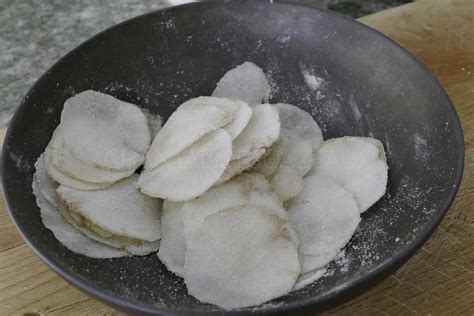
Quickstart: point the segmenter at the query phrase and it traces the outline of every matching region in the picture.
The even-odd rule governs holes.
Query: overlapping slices
[[[88,237],[103,244],[122,249],[127,253],[137,255],[144,255],[157,250],[161,233],[160,228],[161,202],[143,194],[136,188],[137,175],[133,175],[111,185],[105,189],[90,191],[81,191],[61,184],[57,190],[59,211],[66,221]]]
[[[277,110],[271,105],[267,104],[256,105],[252,108],[253,112],[252,116],[246,127],[237,138],[235,138],[232,144],[232,156],[229,165],[224,172],[218,183],[222,183],[250,168],[255,164],[278,139],[280,134],[280,123]]]
[[[61,123],[56,130],[46,150],[45,163],[49,175],[57,182],[81,190],[94,190],[108,187],[114,182],[129,176],[143,163],[150,141],[150,133],[147,123],[147,119],[141,110],[135,105],[121,101],[105,94],[89,90],[68,99],[65,103],[61,116]]]
[[[40,209],[41,218],[44,226],[52,232],[56,239],[73,252],[94,258],[112,258],[130,255],[127,251],[109,246],[91,239],[79,231],[66,221],[57,208],[58,203],[56,189],[60,185],[48,176],[44,164],[44,154],[42,154],[35,164],[36,172],[33,178],[32,188],[35,195],[37,204]]]
[[[317,124],[308,113],[294,106],[287,104],[277,104],[273,106],[278,109],[282,128],[280,138],[273,147],[270,153],[258,162],[252,170],[263,175],[271,180],[273,188],[279,196],[281,200],[286,201],[295,196],[302,190],[303,184],[303,177],[308,173],[312,166],[313,162],[313,154],[322,141],[322,137],[321,132]]]
[[[245,205],[260,206],[264,206],[271,210],[275,214],[284,220],[289,219],[281,202],[271,189],[271,187],[267,180],[261,175],[244,173],[222,184],[213,187],[203,195],[198,198],[185,203],[165,201],[163,206],[162,229],[162,237],[160,249],[158,255],[161,260],[171,272],[183,277],[186,252],[186,244],[192,239],[194,234],[200,229],[202,222],[207,216],[218,212],[226,208]],[[294,231],[289,228],[293,240],[297,245],[297,238]]]
[[[330,179],[322,176],[307,176],[304,181],[304,187],[301,193],[289,202],[288,211],[291,222],[298,235],[300,241],[298,249],[301,263],[301,276],[295,288],[300,288],[313,281],[323,274],[322,269],[333,260],[350,239],[360,222],[360,212],[356,201],[352,195],[341,186]]]
[[[323,176],[331,179],[353,194],[356,201],[360,209],[361,213],[365,211],[384,195],[386,189],[388,174],[388,168],[383,146],[380,141],[372,138],[358,137],[343,137],[326,141],[317,151],[315,157],[315,164],[311,174],[317,176]]]
[[[250,62],[246,62],[227,72],[219,81],[212,95],[216,97],[220,97],[241,100],[251,105],[261,104],[265,100],[267,99],[270,92],[270,87],[264,73],[261,68]]]
[[[291,239],[286,223],[279,217],[275,215],[265,207],[253,206],[241,206],[222,210],[205,218],[201,225],[201,229],[195,233],[193,238],[188,245],[185,269],[185,281],[189,293],[201,301],[215,304],[225,309],[240,308],[260,304],[288,293],[293,287],[300,272],[300,265],[296,247]]]

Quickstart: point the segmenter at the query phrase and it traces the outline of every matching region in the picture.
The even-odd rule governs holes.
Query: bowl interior
[[[292,103],[311,113],[321,127],[326,139],[346,135],[374,136],[384,143],[390,169],[387,195],[363,215],[363,220],[341,259],[331,265],[329,275],[310,286],[252,310],[272,311],[310,305],[317,308],[343,295],[354,293],[398,266],[425,240],[444,214],[453,198],[462,173],[463,149],[462,132],[455,112],[446,94],[427,70],[408,53],[380,34],[347,18],[325,11],[294,5],[249,1],[235,3],[202,3],[167,9],[136,18],[112,28],[88,41],[64,57],[45,74],[28,93],[11,122],[4,149],[4,188],[12,216],[27,241],[48,264],[67,279],[89,293],[122,308],[151,312],[220,311],[217,307],[200,303],[188,295],[182,280],[169,273],[155,255],[107,260],[96,260],[72,253],[62,246],[42,224],[31,188],[35,160],[44,150],[59,120],[64,101],[73,95],[87,89],[102,91],[168,117],[179,104],[192,97],[210,94],[221,76],[229,69],[249,59],[264,69],[272,86],[271,101]],[[318,88],[307,83],[311,75],[320,78]]]

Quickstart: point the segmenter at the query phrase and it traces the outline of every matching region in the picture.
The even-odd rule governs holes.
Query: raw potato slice
[[[186,251],[186,244],[182,209],[184,205],[184,202],[172,202],[165,200],[163,204],[161,223],[161,227],[162,235],[160,248],[158,252],[158,256],[161,261],[167,268],[170,271],[181,277],[184,277],[184,270]]]
[[[230,161],[223,174],[217,183],[220,184],[225,182],[235,176],[240,174],[246,170],[250,168],[265,154],[265,148],[260,148],[259,150],[255,150],[248,156],[236,160]]]
[[[388,171],[383,145],[377,140],[372,138],[356,137],[343,137],[329,140],[322,145],[315,154],[315,164],[311,174],[318,176],[325,176],[330,178],[337,183],[353,194],[359,206],[361,213],[365,211],[377,201],[385,194],[387,185]]]
[[[61,135],[57,134],[59,146],[60,146],[58,150],[59,154],[59,164],[62,171],[72,177],[83,181],[95,183],[111,183],[130,176],[136,170],[132,169],[128,171],[113,171],[109,169],[102,169],[86,163],[75,157],[72,152],[62,140]]]
[[[160,201],[149,197],[141,193],[135,185],[139,175],[133,175],[128,178],[122,180],[103,190],[89,191],[81,191],[61,185],[57,190],[58,195],[70,211],[87,219],[93,224],[98,226],[114,235],[137,239],[144,241],[152,242],[160,239]]]
[[[237,108],[233,101],[225,99],[209,97],[199,97],[187,101],[178,107],[174,113],[169,118],[153,141],[146,156],[145,169],[150,170],[155,168],[160,164],[173,157],[197,141],[203,136],[228,124],[232,121],[233,113]]]
[[[266,179],[261,175],[244,173],[224,183],[211,188],[202,196],[194,200],[187,202],[183,208],[183,215],[184,227],[187,241],[191,240],[193,235],[200,227],[203,221],[206,217],[224,209],[233,207],[246,205],[259,206],[265,206],[275,214],[285,220],[288,220],[288,215],[281,202],[272,190],[270,185]]]
[[[291,292],[300,272],[300,266],[296,248],[291,239],[284,221],[262,207],[244,206],[224,210],[209,216],[204,220],[200,229],[188,245],[185,269],[185,281],[189,293],[201,301],[214,304],[226,309],[239,308],[258,305]]]
[[[34,177],[32,188],[35,195],[37,204],[40,209],[41,218],[44,226],[52,232],[54,236],[60,243],[73,252],[94,258],[113,258],[126,256],[128,254],[125,250],[119,249],[100,243],[89,238],[83,234],[66,221],[55,206],[51,205],[40,192],[50,191],[55,187],[47,187],[47,183],[43,183],[44,187],[39,187],[38,183],[42,183],[37,179],[38,175],[38,170]]]
[[[294,291],[298,290],[314,282],[322,277],[323,277],[327,270],[325,267],[321,269],[316,270],[302,274],[301,274],[293,288]]]
[[[301,138],[311,142],[314,151],[318,149],[321,145],[323,143],[323,139],[321,130],[310,114],[303,110],[293,105],[288,104],[284,103],[279,103],[274,105],[278,110],[280,118],[282,128],[290,130],[297,134]]]
[[[37,160],[35,164],[35,169],[36,171],[34,177],[36,184],[37,189],[41,194],[47,202],[53,206],[57,206],[57,198],[56,189],[58,188],[59,184],[52,179],[47,173],[45,166],[44,161],[45,154],[43,152]]]
[[[238,107],[236,111],[235,111],[233,115],[232,122],[223,128],[228,132],[232,139],[234,139],[241,134],[241,133],[247,125],[251,118],[252,114],[252,109],[246,103],[242,102],[238,102],[234,101]]]
[[[191,199],[201,195],[219,180],[230,160],[232,152],[232,142],[228,133],[221,128],[203,137],[191,146],[172,159],[160,165],[152,171],[145,170],[141,175],[139,181],[139,186],[144,193],[154,197],[158,197],[175,201],[182,201]]]
[[[241,100],[251,105],[261,104],[265,100],[267,99],[270,92],[270,88],[265,75],[261,68],[250,62],[246,62],[227,72],[219,81],[212,95],[216,97],[221,97]]]
[[[280,134],[280,138],[272,147],[271,153],[267,156],[263,158],[253,166],[252,171],[253,172],[260,174],[268,178],[274,175],[277,170],[286,151],[288,143],[288,139],[282,129]]]
[[[272,106],[268,104],[264,104],[262,105],[258,105],[254,107],[252,116],[248,124],[239,136],[233,141],[233,147],[232,160],[236,160],[245,157],[251,156],[253,151],[270,147],[279,138],[280,132],[280,121],[278,115],[278,111]]]
[[[111,183],[95,183],[83,181],[70,176],[66,174],[58,168],[59,164],[59,154],[56,135],[59,134],[59,129],[56,129],[49,144],[46,149],[44,155],[45,163],[45,167],[47,172],[49,176],[57,182],[64,185],[80,190],[85,190],[83,191],[102,189],[107,187],[111,185]]]
[[[144,155],[149,147],[150,135],[146,118],[142,111],[135,105],[121,101],[111,96],[90,90],[78,94],[66,100],[61,116],[61,132],[65,142],[77,158],[94,166],[121,171],[136,169],[144,160]]]
[[[350,239],[357,227],[360,221],[359,209],[352,195],[341,186],[326,178],[319,176],[311,176],[305,178],[303,191],[296,197],[291,202],[288,208],[291,223],[298,234],[300,240],[299,251],[300,255],[315,256],[319,256],[335,252],[344,247]]]
[[[303,188],[303,178],[290,166],[280,164],[280,165],[276,172],[273,176],[271,183],[272,186],[278,196],[282,201],[286,201],[296,196],[300,193]]]
[[[302,177],[306,175],[312,168],[313,160],[312,147],[310,142],[305,140],[301,138],[295,133],[287,129],[281,131],[288,137],[288,141],[285,154],[283,157],[282,164],[290,166],[295,170],[298,175]]]

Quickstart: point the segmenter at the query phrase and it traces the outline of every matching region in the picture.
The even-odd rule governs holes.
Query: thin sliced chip
[[[147,196],[141,193],[136,187],[136,182],[139,175],[133,175],[128,178],[122,180],[103,190],[89,191],[81,191],[65,186],[60,186],[57,190],[58,195],[65,204],[68,210],[83,217],[108,232],[114,235],[137,239],[150,242],[155,241],[160,239],[160,224],[161,208],[160,201]]]
[[[294,291],[298,290],[312,283],[313,283],[323,277],[327,270],[325,267],[321,269],[316,270],[302,274],[301,274],[293,288]]]
[[[182,201],[191,199],[200,196],[219,180],[228,164],[232,153],[232,142],[230,137],[227,132],[222,129],[219,129],[203,137],[191,146],[172,159],[160,165],[152,171],[145,170],[140,176],[139,185],[141,189],[144,193],[154,197],[158,197],[175,201]]]
[[[51,231],[56,239],[68,249],[75,253],[94,258],[112,258],[121,257],[129,255],[125,250],[115,248],[90,239],[75,228],[65,220],[56,207],[52,205],[43,197],[42,192],[51,190],[54,187],[44,188],[40,188],[38,185],[37,174],[35,174],[32,186],[36,198],[36,202],[40,210],[41,218],[44,226]]]
[[[279,103],[274,105],[278,110],[280,117],[282,129],[283,128],[290,130],[297,134],[301,138],[311,142],[314,152],[320,147],[323,142],[322,132],[318,125],[309,113],[293,105],[283,103]]]
[[[191,240],[193,235],[200,227],[203,221],[206,217],[224,209],[233,207],[246,205],[259,206],[265,206],[275,214],[285,220],[288,220],[288,215],[281,202],[272,190],[270,185],[266,179],[262,176],[257,174],[244,173],[222,184],[213,187],[200,197],[194,200],[187,202],[183,208],[183,218],[186,236],[186,240]]]
[[[59,164],[59,148],[56,140],[56,136],[59,132],[59,129],[56,129],[49,144],[46,149],[44,154],[45,166],[47,172],[49,176],[57,182],[64,185],[80,190],[85,190],[83,191],[102,189],[107,187],[111,185],[111,183],[95,183],[83,181],[68,175],[58,168]]]
[[[263,158],[253,166],[252,171],[256,173],[261,174],[266,177],[269,178],[275,174],[287,149],[288,139],[282,129],[279,140],[275,142],[271,149],[271,153],[267,156]]]
[[[330,179],[319,176],[305,177],[303,191],[296,197],[291,202],[288,207],[289,216],[292,224],[298,234],[300,240],[299,251],[300,255],[312,256],[316,257],[336,252],[345,246],[350,239],[357,227],[360,221],[359,209],[352,195],[341,186],[335,183]],[[313,267],[304,270],[317,269]]]
[[[296,196],[300,193],[303,188],[303,178],[297,173],[295,169],[290,166],[281,163],[275,174],[273,175],[271,183],[272,186],[278,196],[282,201],[286,201]]]
[[[160,248],[158,252],[158,256],[161,261],[167,268],[170,271],[181,277],[184,277],[184,270],[186,251],[187,247],[186,246],[182,209],[184,205],[184,202],[172,202],[165,200],[163,204],[161,223],[161,227],[162,235]]]
[[[250,155],[236,160],[230,161],[225,170],[223,174],[219,180],[216,184],[220,184],[225,182],[235,176],[240,174],[246,170],[250,169],[265,153],[265,148],[259,148],[261,149],[252,151]]]
[[[136,169],[144,160],[144,155],[148,148],[150,140],[150,134],[145,116],[137,106],[132,104],[121,101],[111,96],[90,90],[78,94],[66,100],[61,116],[61,132],[65,142],[77,158],[94,166],[121,171]]]
[[[199,97],[187,101],[178,107],[166,122],[152,143],[146,156],[145,169],[150,170],[155,168],[160,164],[173,157],[197,141],[203,136],[228,124],[232,121],[233,113],[237,108],[233,101],[227,99],[208,97]]]
[[[45,167],[45,155],[43,152],[37,160],[35,164],[35,170],[36,170],[34,178],[36,182],[37,187],[41,194],[44,198],[48,202],[53,206],[57,206],[57,197],[56,190],[59,184],[52,179],[48,174]]]
[[[185,269],[185,281],[189,293],[201,301],[214,304],[226,309],[239,308],[258,305],[291,292],[300,272],[300,266],[296,248],[290,237],[283,220],[262,207],[245,206],[227,209],[207,217],[203,222],[201,228],[188,245]]]
[[[270,92],[270,87],[262,69],[253,63],[249,62],[246,62],[227,72],[219,81],[212,95],[216,97],[221,97],[241,100],[251,105],[261,104],[265,100],[267,99]]]
[[[356,137],[343,137],[329,140],[322,145],[315,155],[315,164],[311,174],[313,175],[329,177],[353,194],[359,206],[361,213],[365,211],[377,201],[385,194],[386,190],[388,175],[388,167],[386,161],[383,145],[377,140],[372,138]]]
[[[64,143],[60,134],[55,137],[59,138],[58,142],[59,146],[58,153],[59,151],[59,159],[60,170],[64,173],[72,177],[83,181],[95,183],[111,183],[130,176],[136,170],[132,169],[128,171],[114,171],[110,169],[105,169],[99,168],[84,162],[74,156],[72,152],[65,143]]]
[[[252,109],[246,103],[242,102],[238,102],[234,101],[238,108],[233,114],[232,122],[223,128],[228,132],[232,139],[234,139],[240,135],[249,122],[251,118],[252,114]]]
[[[233,147],[232,160],[236,160],[245,157],[251,156],[253,151],[272,146],[274,142],[278,140],[280,133],[280,123],[277,110],[272,106],[268,104],[264,104],[262,105],[258,105],[254,107],[252,116],[248,124],[242,132],[233,142]]]
[[[282,133],[283,133],[288,137],[288,142],[285,153],[282,160],[282,164],[290,166],[295,170],[298,175],[302,177],[306,175],[312,168],[313,160],[312,147],[310,142],[305,140],[301,138],[295,133],[290,130],[282,129]]]

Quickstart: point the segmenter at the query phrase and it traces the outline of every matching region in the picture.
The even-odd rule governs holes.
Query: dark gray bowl
[[[306,308],[320,310],[361,292],[399,267],[419,248],[438,224],[454,199],[463,171],[463,137],[458,117],[446,93],[429,71],[411,55],[388,38],[361,24],[337,14],[296,5],[251,1],[242,1],[231,3],[203,3],[181,6],[151,13],[120,24],[94,37],[65,56],[41,77],[26,95],[11,121],[3,150],[3,185],[11,215],[24,239],[47,265],[72,284],[87,293],[119,309],[150,314],[222,313],[217,307],[200,303],[188,295],[182,281],[167,271],[155,255],[108,260],[97,260],[72,253],[62,246],[42,224],[31,188],[35,160],[45,148],[59,120],[64,101],[71,96],[86,89],[99,90],[147,108],[166,117],[181,103],[191,97],[210,94],[219,78],[229,69],[247,60],[263,67],[274,87],[272,101],[293,103],[310,112],[322,127],[325,138],[352,135],[374,136],[384,142],[390,167],[388,191],[385,197],[364,214],[362,223],[347,248],[345,259],[331,266],[330,275],[309,286],[263,306],[234,312],[278,312]],[[328,82],[317,91],[311,90],[304,80],[304,74],[315,74]]]

